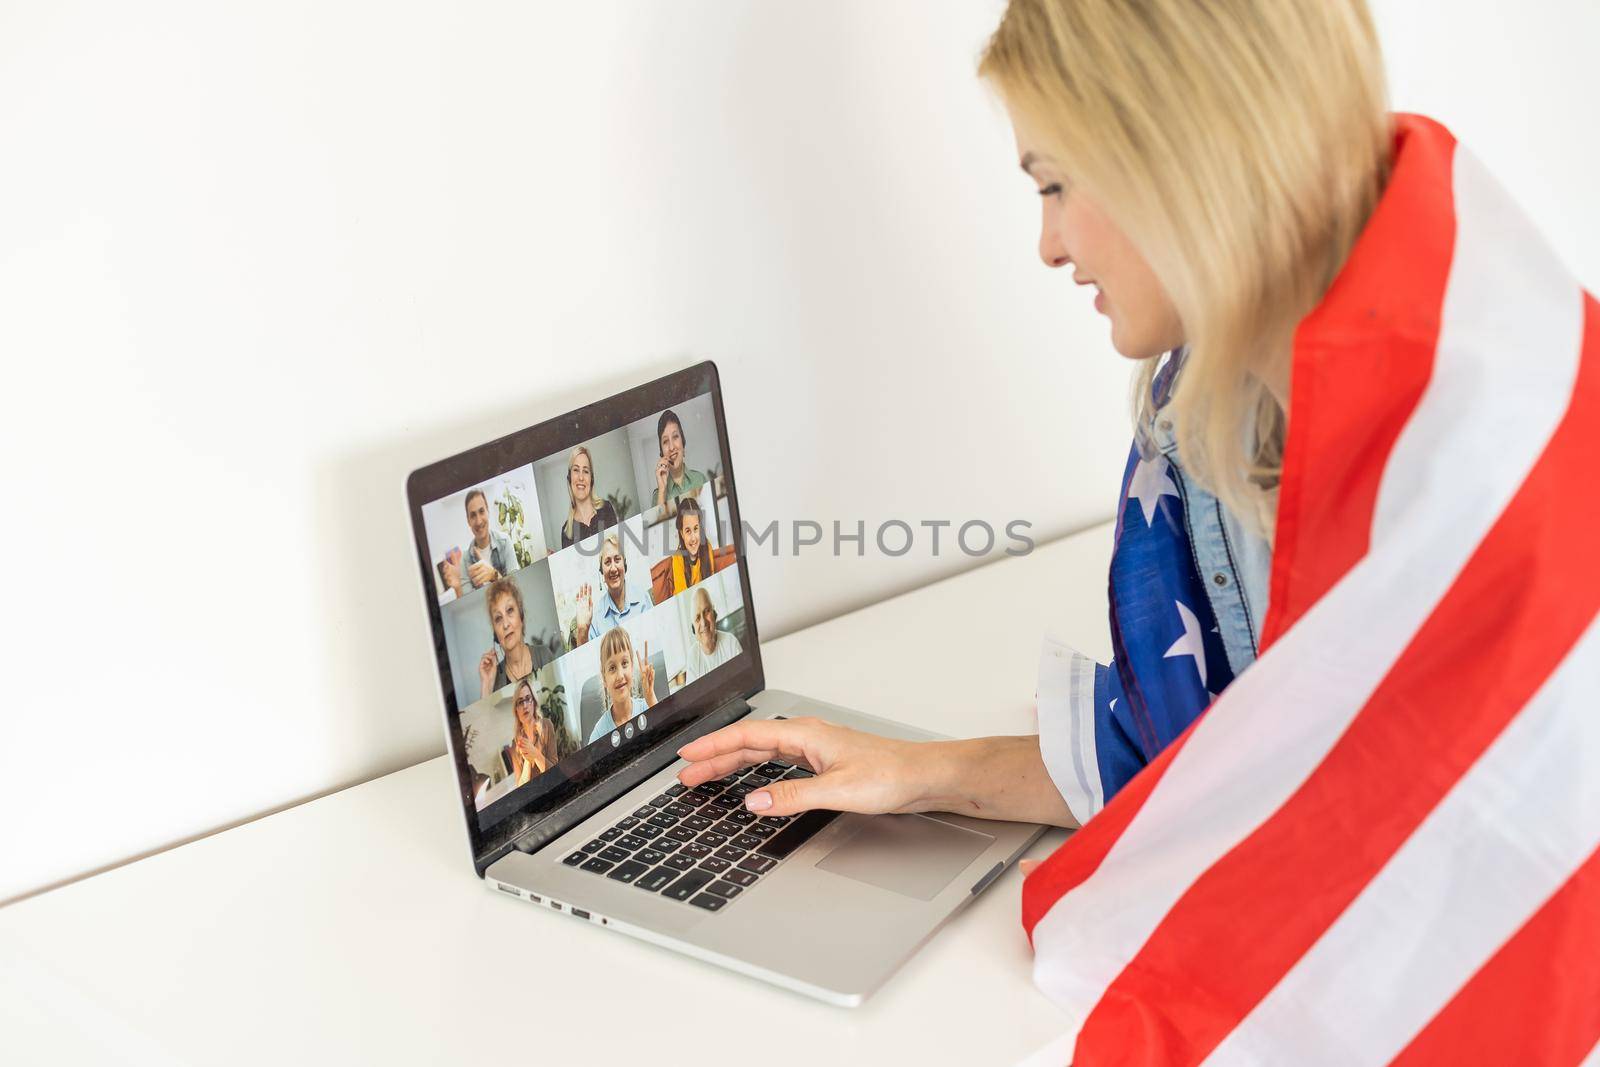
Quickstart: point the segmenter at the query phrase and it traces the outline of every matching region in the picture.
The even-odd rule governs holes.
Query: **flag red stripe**
[[[1600,850],[1596,850],[1534,916],[1487,962],[1393,1062],[1398,1067],[1459,1063],[1576,1065],[1600,1040]]]
[[[1373,511],[1386,459],[1429,382],[1455,239],[1455,205],[1436,182],[1406,180],[1397,172],[1332,287],[1296,330],[1289,418],[1276,523],[1268,609],[1260,642],[1263,653],[1367,553]],[[1443,126],[1421,116],[1398,115],[1397,138],[1406,137],[1406,153],[1399,166],[1449,174],[1457,141]],[[1400,257],[1386,239],[1398,229],[1412,235],[1415,243]],[[1359,344],[1347,343],[1343,323],[1360,323]]]
[[[1164,919],[1087,1019],[1078,1044],[1079,1063],[1121,1062],[1130,1026],[1161,1037],[1163,1045],[1147,1052],[1162,1063],[1198,1063],[1231,1031],[1328,927],[1535,693],[1600,611],[1600,557],[1590,549],[1600,536],[1600,498],[1585,490],[1595,456],[1600,456],[1600,304],[1585,296],[1582,356],[1569,408],[1527,479],[1418,634],[1322,764],[1278,812],[1196,881]],[[1140,1005],[1160,1005],[1166,1029],[1152,1032]],[[1249,938],[1224,917],[1248,916]]]

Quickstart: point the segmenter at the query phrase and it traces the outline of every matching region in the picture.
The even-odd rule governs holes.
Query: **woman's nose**
[[[1039,253],[1041,260],[1047,267],[1058,268],[1067,265],[1070,261],[1059,239],[1050,229],[1046,228],[1041,231],[1039,246]]]

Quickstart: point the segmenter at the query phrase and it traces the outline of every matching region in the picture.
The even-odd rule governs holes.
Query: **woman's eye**
[[[1052,183],[1038,190],[1040,197],[1047,197],[1057,195],[1061,193],[1062,187],[1060,183]]]

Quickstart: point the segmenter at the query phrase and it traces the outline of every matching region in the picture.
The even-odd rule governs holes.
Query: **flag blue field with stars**
[[[1111,665],[1096,665],[1094,685],[1095,745],[1104,796],[1108,800],[1194,721],[1233,679],[1217,623],[1191,553],[1180,486],[1168,459],[1154,448],[1146,459],[1135,442],[1124,473],[1109,580],[1110,624],[1114,655]],[[1174,367],[1171,359],[1153,384],[1157,397],[1165,396]]]

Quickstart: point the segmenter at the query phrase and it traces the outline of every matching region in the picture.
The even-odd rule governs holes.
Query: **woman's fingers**
[[[806,756],[806,742],[811,737],[810,724],[795,720],[755,720],[735,723],[706,735],[681,747],[677,752],[680,757],[691,762],[697,762],[721,755],[746,749],[778,752],[785,756]]]
[[[743,767],[765,762],[777,755],[773,750],[753,749],[741,749],[731,753],[726,753],[693,763],[678,773],[678,780],[689,789],[708,781],[722,777]]]
[[[854,811],[863,811],[861,791],[850,787],[841,780],[842,771],[807,778],[781,779],[748,794],[745,799],[746,810],[768,816],[788,816],[819,808]]]

